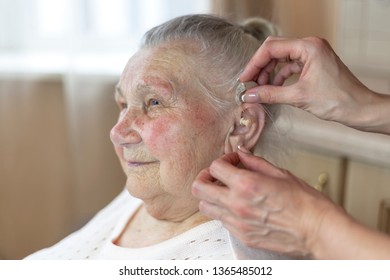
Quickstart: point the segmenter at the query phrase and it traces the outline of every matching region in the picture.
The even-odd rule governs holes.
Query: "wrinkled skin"
[[[239,152],[228,154],[213,162],[209,168],[203,170],[198,176],[193,185],[193,194],[203,200],[200,204],[201,211],[211,217],[221,220],[226,228],[236,237],[250,247],[267,249],[294,256],[311,257],[311,244],[316,238],[316,233],[321,230],[322,224],[330,209],[343,212],[341,208],[333,204],[328,198],[285,170],[279,169],[262,159],[246,153]],[[244,168],[237,167],[240,162]]]
[[[201,199],[200,208],[203,213],[215,219],[220,219],[228,230],[249,247],[267,249],[296,256],[324,259],[390,259],[390,239],[387,235],[358,223],[339,206],[295,176],[287,171],[277,168],[264,160],[242,150],[237,153],[228,154],[213,162],[210,167],[201,171],[193,185],[193,194]],[[390,134],[390,96],[377,93],[366,88],[348,69],[325,40],[316,37],[298,39],[269,37],[258,50],[240,76],[242,82],[255,81],[260,85],[249,90],[243,95],[244,104],[255,103],[273,104],[278,103],[288,104],[305,110],[325,120],[337,121],[346,125],[363,130]],[[294,75],[298,76],[297,80],[289,85],[284,85],[285,81]]]
[[[261,86],[248,90],[244,97],[245,102],[255,102],[272,104],[279,103],[288,104],[307,111],[324,120],[336,121],[348,126],[363,130],[390,134],[390,126],[388,109],[390,105],[390,97],[386,95],[377,93],[370,90],[358,80],[336,54],[326,40],[315,37],[296,39],[277,37],[269,37],[257,51],[240,76],[242,82],[254,80]],[[299,75],[297,81],[289,85],[282,86],[286,80],[295,74]],[[271,72],[274,76],[270,84]]]
[[[218,113],[190,79],[194,74],[189,66],[191,62],[181,49],[172,45],[164,45],[153,48],[142,50],[132,57],[124,70],[117,87],[116,101],[120,109],[120,114],[117,122],[111,131],[110,136],[123,169],[127,177],[126,187],[132,195],[143,200],[150,215],[158,219],[176,222],[185,220],[198,211],[198,200],[191,195],[191,185],[194,179],[201,169],[209,166],[212,161],[223,154],[225,139],[230,126],[229,119],[225,121],[218,119]]]

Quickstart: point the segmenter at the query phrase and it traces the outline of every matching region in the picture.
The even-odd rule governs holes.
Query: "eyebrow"
[[[149,88],[157,87],[158,88],[171,90],[173,88],[173,84],[172,82],[177,79],[174,77],[168,76],[168,77],[164,75],[165,76],[149,74],[146,81],[145,82],[138,85],[138,87]]]
[[[167,89],[172,89],[172,86],[169,84],[166,86],[162,84],[150,85],[152,84],[139,84],[141,85],[137,85],[137,91],[142,92],[150,91],[150,90],[154,91],[154,86],[157,86],[158,88]],[[124,97],[124,95],[120,87],[119,82],[115,87],[114,95],[119,95],[120,97]]]
[[[136,90],[140,92],[155,91],[155,88],[154,88],[156,85],[144,84],[139,84],[138,86],[137,84]],[[157,85],[157,86],[158,87],[163,88],[161,87]]]

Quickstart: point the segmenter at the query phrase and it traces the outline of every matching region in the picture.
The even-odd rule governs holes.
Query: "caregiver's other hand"
[[[374,92],[370,90],[358,80],[336,54],[327,41],[321,38],[313,37],[298,39],[279,37],[269,37],[261,46],[249,62],[240,76],[242,82],[253,80],[257,82],[260,86],[247,91],[243,98],[244,102],[255,102],[272,104],[277,103],[289,104],[307,111],[324,120],[336,121],[348,126],[363,130],[390,134],[390,96]],[[286,80],[295,74],[299,74],[298,80],[290,85],[282,86]],[[273,80],[270,78],[274,74]]]
[[[225,227],[239,240],[250,247],[270,250],[294,256],[317,257],[314,252],[322,233],[327,232],[326,227],[335,221],[332,217],[334,213],[345,217],[344,210],[337,206],[324,195],[311,187],[304,182],[287,171],[278,168],[261,158],[240,151],[236,153],[227,154],[213,162],[209,168],[201,171],[193,185],[193,194],[200,199],[200,210],[205,214],[215,219],[221,220]],[[245,169],[237,167],[240,162]]]

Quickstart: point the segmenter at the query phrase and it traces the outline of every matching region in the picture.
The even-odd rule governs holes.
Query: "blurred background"
[[[390,94],[390,0],[384,0],[240,0],[4,0],[0,0],[0,259],[20,259],[41,248],[52,245],[84,224],[123,189],[125,180],[109,139],[109,131],[117,119],[117,109],[113,99],[113,90],[128,59],[137,49],[141,37],[146,30],[175,16],[192,13],[215,13],[238,21],[248,17],[262,16],[277,24],[284,35],[297,37],[319,36],[327,39],[354,73],[371,89]],[[362,223],[390,233],[390,137],[356,131],[333,123],[323,122],[303,112],[293,110],[277,124],[287,129],[291,152],[286,167],[337,202]]]

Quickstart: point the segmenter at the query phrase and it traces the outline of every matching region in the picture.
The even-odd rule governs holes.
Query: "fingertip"
[[[239,157],[240,161],[240,163],[244,164],[245,167],[246,163],[246,162],[251,161],[251,158],[259,158],[256,156],[251,152],[244,148],[242,148],[240,147],[237,153]]]
[[[286,101],[291,94],[288,94],[288,89],[291,89],[291,87],[278,86],[272,85],[266,84],[268,85],[262,85],[258,87],[249,90],[243,94],[242,99],[244,102],[251,103],[271,104],[282,103],[290,103]]]
[[[238,148],[238,152],[248,155],[252,154],[247,148],[241,145],[238,145],[237,150]]]
[[[206,210],[204,209],[208,209],[207,208],[208,203],[204,200],[200,200],[199,203],[199,208],[201,212]]]
[[[241,98],[244,103],[260,103],[261,101],[259,94],[259,87],[255,87],[257,88],[254,88],[249,91],[249,90],[243,94]]]
[[[200,200],[199,203],[198,207],[200,212],[205,215],[207,215],[207,202],[203,201],[205,200]]]
[[[253,77],[251,77],[247,68],[250,68],[248,67],[247,66],[239,76],[239,80],[242,82],[246,82],[252,80]]]
[[[193,196],[199,198],[198,196],[199,194],[199,190],[196,180],[195,180],[192,185],[191,188],[191,192]]]
[[[203,214],[213,219],[217,219],[218,217],[215,212],[215,208],[216,209],[218,208],[216,206],[209,203],[203,200],[202,199],[199,203],[199,211]]]
[[[201,170],[192,183],[191,188],[191,192],[193,196],[199,199],[201,199],[203,193],[205,188],[205,185],[210,184],[212,184],[215,180],[211,175],[209,171],[209,168],[204,168],[206,169]]]
[[[275,102],[276,98],[276,96],[274,96],[276,91],[281,91],[283,87],[278,87],[271,85],[267,84],[265,84],[250,89],[245,92],[242,96],[241,98],[243,102],[248,103],[260,103],[271,104]]]
[[[222,162],[227,162],[233,165],[237,165],[239,162],[239,158],[236,152],[233,152],[225,154],[219,158],[215,159],[212,164]]]

